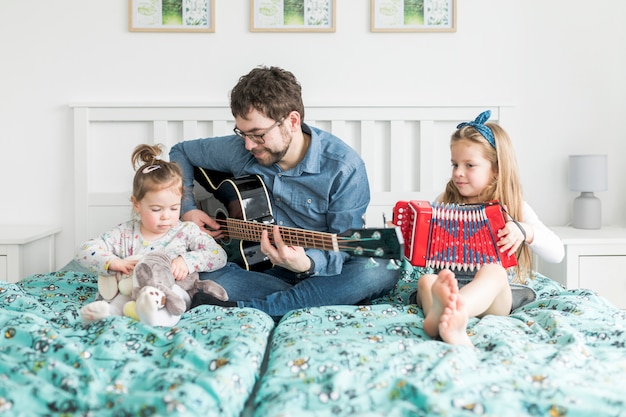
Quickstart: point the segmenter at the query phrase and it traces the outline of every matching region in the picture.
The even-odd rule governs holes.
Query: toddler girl
[[[196,272],[207,272],[221,268],[226,264],[227,256],[225,252],[210,235],[201,231],[195,223],[179,221],[183,188],[181,171],[177,164],[158,159],[161,152],[160,146],[143,144],[136,147],[130,159],[134,167],[139,166],[135,174],[133,182],[132,203],[134,218],[84,243],[77,252],[75,259],[80,265],[101,276],[108,277],[116,282],[116,274],[130,275],[141,256],[152,251],[161,251],[168,255],[171,260],[171,269],[176,282],[184,279],[190,274]],[[87,305],[81,309],[81,316],[85,322],[101,319],[111,314],[122,315],[123,306],[129,299],[120,294],[112,300],[101,300]],[[189,295],[183,291],[181,295],[185,300],[189,309],[190,303]]]

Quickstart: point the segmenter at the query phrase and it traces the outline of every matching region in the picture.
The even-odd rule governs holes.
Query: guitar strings
[[[286,244],[290,246],[296,246],[333,251],[342,251],[368,253],[378,253],[380,249],[371,249],[349,245],[342,245],[342,243],[353,243],[380,240],[372,237],[366,238],[352,238],[340,237],[333,233],[310,231],[294,228],[280,226],[281,236]],[[267,230],[269,234],[270,242],[275,243],[271,232],[274,224],[267,224],[231,218],[215,220],[221,225],[226,226],[225,232],[228,237],[233,239],[260,242],[262,230]]]

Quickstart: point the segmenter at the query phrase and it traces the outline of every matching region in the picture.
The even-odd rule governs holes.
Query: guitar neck
[[[268,191],[258,174],[224,179],[217,186],[213,180],[215,172],[208,172],[201,168],[194,168],[195,178],[208,192],[212,193],[219,202],[218,207],[200,202],[200,208],[224,225],[224,233],[223,246],[231,247],[231,243],[226,240],[239,241],[235,256],[242,258],[246,268],[266,261],[266,257],[256,257],[261,251],[256,247],[242,244],[246,242],[260,242],[263,230],[267,230],[270,242],[273,242],[273,217]],[[345,252],[353,256],[362,256],[391,259],[401,259],[404,253],[402,236],[399,227],[376,229],[350,229],[338,234],[325,232],[310,231],[289,227],[279,226],[281,238],[289,246],[336,252]]]
[[[279,226],[281,236],[284,242],[289,246],[297,246],[312,249],[318,249],[337,252],[340,250],[336,234],[321,232],[310,231],[294,228]],[[256,242],[260,242],[262,231],[267,230],[270,241],[273,241],[272,224],[266,224],[231,218],[226,218],[225,221],[228,231],[229,238],[240,240]]]

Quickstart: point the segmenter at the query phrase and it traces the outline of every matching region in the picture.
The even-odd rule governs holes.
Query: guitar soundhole
[[[228,213],[222,208],[218,208],[215,212],[214,217],[219,221],[225,221],[228,217]],[[228,233],[228,229],[226,229],[226,233],[220,239],[225,245],[229,245],[231,241],[230,235],[226,234]]]

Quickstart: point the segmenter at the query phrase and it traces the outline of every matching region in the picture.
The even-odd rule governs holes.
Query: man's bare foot
[[[464,304],[463,297],[459,294],[454,302],[447,305],[442,314],[439,325],[439,333],[443,341],[453,345],[457,345],[474,346],[467,334],[468,314]]]
[[[437,278],[431,287],[432,299],[432,307],[425,317],[423,325],[425,333],[433,338],[439,336],[439,327],[442,315],[446,306],[454,302],[459,292],[458,285],[453,272],[445,268],[439,273]]]

